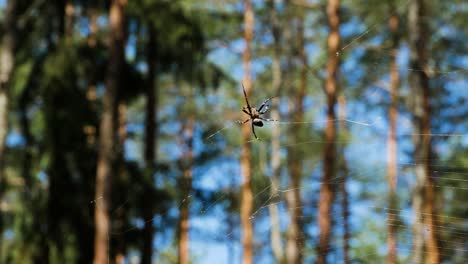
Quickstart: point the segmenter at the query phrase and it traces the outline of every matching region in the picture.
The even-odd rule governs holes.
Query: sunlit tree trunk
[[[251,146],[249,142],[252,133],[249,125],[244,125],[242,128],[242,144],[240,161],[241,169],[241,173],[243,177],[242,181],[241,200],[241,208],[240,208],[242,232],[243,260],[242,260],[244,264],[251,264],[253,260],[253,226],[250,217],[252,213],[253,203],[253,198],[251,184]],[[244,78],[243,82],[247,95],[251,94],[252,85],[251,76],[251,55],[250,51],[251,47],[251,42],[253,37],[254,23],[254,14],[252,4],[250,0],[244,0],[244,39],[246,47],[243,53]]]
[[[423,0],[412,0],[409,5],[408,16],[408,28],[410,48],[410,67],[419,70],[410,72],[410,85],[413,90],[413,99],[412,106],[415,134],[413,138],[415,150],[414,151],[416,182],[415,190],[413,193],[413,206],[415,217],[414,228],[414,248],[413,263],[423,263],[424,238],[426,235],[426,263],[440,263],[440,259],[436,205],[435,195],[430,167],[431,157],[431,134],[430,106],[429,99],[430,95],[429,84],[429,79],[427,71],[428,49],[427,50],[428,33],[428,29],[425,5]]]
[[[15,60],[16,30],[16,17],[17,9],[15,0],[9,0],[7,3],[3,13],[3,36],[1,40],[0,61],[0,201],[2,200],[5,189],[5,158],[6,138],[8,131],[9,96],[11,78],[12,78]],[[3,254],[2,250],[3,248],[3,236],[0,236],[0,261],[2,260]],[[3,234],[3,216],[0,216],[0,234]]]
[[[389,209],[387,223],[388,232],[387,243],[388,250],[387,261],[388,264],[394,264],[397,260],[397,225],[396,223],[398,211],[392,209],[397,209],[396,193],[397,175],[397,149],[396,124],[398,113],[397,104],[399,80],[399,74],[397,61],[399,41],[399,32],[398,34],[399,19],[397,14],[395,14],[395,7],[393,1],[390,1],[390,11],[392,14],[389,21],[389,25],[392,36],[392,48],[390,56],[390,92],[391,100],[388,112],[389,122],[389,133],[387,141],[387,178],[389,189]]]
[[[188,264],[190,259],[189,244],[189,214],[191,197],[190,199],[192,188],[192,176],[193,154],[193,119],[190,117],[183,126],[183,130],[181,134],[181,146],[183,150],[182,160],[181,160],[183,176],[181,180],[182,200],[180,206],[180,211],[178,227],[179,231],[179,246],[178,255],[180,264]]]
[[[281,82],[282,74],[280,62],[281,51],[280,40],[281,31],[274,1],[269,1],[270,7],[270,16],[272,28],[272,32],[274,43],[272,61],[272,86],[273,94],[277,96],[279,95],[281,87]],[[278,191],[280,179],[280,168],[281,164],[280,145],[280,127],[276,125],[272,127],[272,151],[271,156],[272,178],[271,180],[272,184],[270,191],[271,196],[274,197],[279,195]],[[283,244],[281,240],[281,235],[279,213],[278,207],[274,202],[269,205],[270,220],[271,222],[271,247],[277,263],[283,263],[284,259]],[[280,120],[277,100],[272,102],[271,118],[275,120]]]
[[[289,187],[291,191],[286,193],[286,197],[288,204],[288,208],[290,220],[290,224],[287,233],[286,257],[287,263],[302,263],[304,238],[302,223],[301,219],[302,215],[302,205],[300,188],[301,182],[302,168],[301,153],[299,149],[295,148],[289,148],[288,153]],[[304,100],[307,83],[307,57],[305,51],[304,26],[304,13],[300,11],[300,16],[297,22],[297,29],[296,34],[298,38],[297,43],[299,58],[301,62],[300,79],[299,89],[292,104],[292,113],[294,121],[299,123],[303,121],[304,109]],[[290,134],[296,140],[301,141],[301,126],[292,126],[290,130]]]
[[[110,27],[109,60],[106,79],[105,88],[99,134],[99,148],[96,179],[96,184],[95,199],[96,203],[95,210],[95,235],[94,248],[95,252],[93,264],[104,264],[108,262],[109,247],[110,217],[111,195],[110,197],[112,178],[115,172],[114,163],[116,158],[115,153],[116,141],[117,95],[124,62],[125,27],[124,20],[124,12],[125,0],[112,0],[110,7],[109,23]]]
[[[334,190],[333,185],[330,181],[334,177],[335,171],[336,150],[335,149],[336,129],[334,120],[336,119],[335,112],[337,85],[337,75],[339,64],[339,58],[338,56],[340,39],[339,30],[339,12],[340,0],[329,0],[326,7],[329,27],[328,46],[328,52],[327,71],[325,85],[325,91],[327,102],[327,118],[325,130],[324,161],[323,159],[323,177],[321,183],[319,203],[318,221],[320,231],[319,238],[317,264],[325,264],[329,251],[329,244],[332,227],[331,210],[334,198]]]
[[[341,144],[339,149],[340,153],[340,162],[339,166],[340,172],[342,176],[340,186],[342,197],[341,205],[342,209],[343,233],[342,240],[343,238],[343,263],[346,264],[352,263],[350,261],[349,251],[350,247],[349,242],[350,237],[349,214],[349,195],[347,189],[347,184],[349,171],[345,154],[346,143]],[[342,137],[346,139],[349,133],[348,129],[346,125],[347,114],[346,105],[346,99],[343,94],[338,97],[339,109],[339,127],[341,134],[345,137]]]
[[[146,105],[145,128],[145,145],[144,150],[145,166],[146,166],[144,175],[146,184],[149,186],[143,190],[144,201],[150,201],[144,205],[143,212],[144,223],[143,234],[142,259],[142,264],[150,264],[152,261],[153,251],[154,229],[153,224],[154,212],[153,210],[154,206],[151,197],[154,182],[153,175],[155,171],[155,167],[157,150],[157,115],[158,101],[156,79],[157,65],[156,42],[157,33],[154,28],[155,27],[150,26],[149,33],[149,39],[147,49],[147,54],[148,74],[146,86]]]

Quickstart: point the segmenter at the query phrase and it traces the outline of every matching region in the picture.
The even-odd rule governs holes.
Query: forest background
[[[94,0],[0,0],[0,263],[362,263],[464,263],[468,261],[468,48],[467,1],[401,0],[326,0],[233,1],[229,0]],[[254,127],[242,109],[248,102],[255,108],[267,99],[264,127]]]

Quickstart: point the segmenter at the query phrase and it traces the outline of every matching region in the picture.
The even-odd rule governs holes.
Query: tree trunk
[[[342,197],[341,205],[342,207],[343,231],[343,263],[347,264],[351,263],[349,255],[349,248],[350,250],[349,241],[350,237],[349,214],[349,203],[348,198],[349,198],[346,186],[348,180],[348,176],[349,172],[346,158],[345,154],[346,142],[340,146],[340,155],[341,157],[339,167],[340,165],[340,172],[342,175],[342,180],[340,185]],[[348,134],[348,129],[346,125],[347,114],[346,105],[346,99],[344,95],[341,95],[338,97],[339,109],[340,130],[345,139]]]
[[[64,5],[65,11],[65,16],[64,27],[65,37],[70,40],[73,35],[73,29],[75,21],[75,8],[72,1],[70,0],[65,0],[65,7]]]
[[[302,206],[300,187],[301,183],[302,168],[301,153],[297,148],[289,148],[288,155],[289,184],[291,191],[286,193],[286,197],[288,204],[290,223],[287,234],[286,257],[288,263],[302,263],[303,253],[303,247],[305,239],[301,220],[303,204]],[[303,122],[304,108],[303,104],[307,83],[307,57],[305,51],[304,25],[304,14],[301,10],[299,20],[297,24],[298,48],[299,58],[302,64],[300,75],[300,81],[299,90],[292,104],[292,113],[294,121],[298,123]],[[290,130],[290,135],[297,141],[301,141],[301,126],[292,126]]]
[[[389,187],[389,210],[387,222],[388,233],[387,242],[388,251],[387,260],[387,264],[394,264],[397,260],[397,226],[396,222],[398,215],[397,205],[396,185],[397,183],[397,148],[396,127],[396,123],[398,115],[397,104],[399,80],[399,74],[397,61],[399,41],[399,32],[398,34],[399,19],[397,14],[395,14],[395,7],[393,1],[390,1],[390,11],[392,15],[390,18],[389,25],[392,36],[392,48],[390,56],[390,90],[391,100],[388,112],[389,120],[389,135],[387,141],[387,179]]]
[[[241,171],[243,177],[242,181],[241,200],[241,208],[240,208],[242,232],[243,258],[243,264],[251,264],[253,261],[253,227],[250,217],[252,213],[253,203],[253,198],[251,184],[251,144],[248,142],[251,137],[251,129],[249,125],[244,125],[242,128],[242,145],[240,161]],[[248,97],[249,96],[252,88],[251,73],[251,55],[250,51],[251,47],[251,42],[253,37],[254,23],[254,14],[251,1],[249,0],[244,0],[244,39],[246,47],[243,53],[244,77],[243,84]]]
[[[111,196],[110,196],[112,180],[115,171],[114,167],[116,158],[115,154],[116,140],[117,93],[119,89],[120,79],[122,72],[124,60],[124,46],[125,42],[124,23],[124,8],[126,0],[114,0],[111,2],[109,19],[110,27],[110,39],[109,52],[110,56],[108,65],[105,90],[103,98],[103,109],[100,123],[99,140],[99,148],[97,168],[95,198],[96,202],[95,211],[95,237],[94,246],[95,254],[93,264],[104,264],[108,262],[109,246],[110,214]]]
[[[279,95],[281,87],[281,80],[282,76],[280,60],[281,52],[280,39],[281,31],[274,1],[269,1],[270,7],[270,15],[272,27],[272,32],[274,43],[272,61],[272,86],[273,94],[277,96]],[[280,180],[280,168],[281,164],[280,145],[280,126],[272,126],[272,152],[271,156],[272,176],[272,185],[270,189],[270,193],[271,197],[275,197],[279,195],[278,191]],[[284,263],[284,259],[283,244],[281,240],[281,235],[279,213],[278,207],[274,202],[269,205],[270,220],[271,222],[271,245],[273,253],[275,257],[276,263]],[[280,119],[277,101],[273,101],[272,105],[271,116],[272,119],[276,120]]]
[[[5,177],[5,158],[6,138],[8,131],[9,96],[10,84],[11,78],[13,74],[15,59],[16,31],[16,14],[17,12],[16,1],[12,0],[9,0],[4,11],[4,31],[2,39],[0,55],[0,199],[1,201],[6,190],[5,185],[6,184]],[[0,261],[3,256],[3,235],[0,238]],[[3,216],[0,216],[0,234],[3,234]]]
[[[121,205],[115,212],[116,216],[115,227],[116,239],[115,262],[117,264],[124,264],[125,261],[126,245],[124,234],[125,225],[127,212],[126,213],[127,208],[123,205],[125,202],[125,198],[123,194],[126,194],[125,190],[128,185],[128,181],[126,180],[125,161],[124,145],[127,138],[127,107],[126,103],[121,101],[118,105],[118,142],[117,149],[118,156],[117,160],[118,166],[118,182],[116,187],[118,188],[117,200],[117,204]]]
[[[414,248],[413,263],[423,263],[424,238],[426,235],[426,263],[440,263],[439,240],[438,238],[436,202],[432,178],[430,169],[431,153],[431,122],[430,117],[431,113],[429,99],[430,94],[428,73],[426,72],[427,68],[427,53],[428,29],[424,1],[420,0],[412,0],[409,5],[408,18],[408,28],[410,48],[410,67],[419,70],[410,72],[410,85],[413,90],[413,120],[415,128],[413,140],[415,147],[414,151],[415,167],[415,172],[417,180],[415,190],[413,193],[413,205],[415,217],[414,230]]]
[[[181,181],[181,188],[183,192],[183,198],[181,202],[180,208],[179,225],[179,250],[178,255],[180,264],[188,264],[190,259],[189,244],[189,220],[190,200],[190,196],[192,189],[192,176],[193,154],[193,119],[190,117],[186,124],[184,125],[182,133],[181,146],[184,150],[182,158],[182,165],[183,177]]]
[[[156,87],[155,88],[156,75],[157,55],[155,51],[156,41],[156,33],[153,27],[150,27],[149,34],[149,38],[147,50],[148,68],[148,77],[146,86],[146,100],[145,133],[145,144],[144,153],[146,170],[145,171],[145,182],[151,187],[146,187],[143,195],[148,204],[144,205],[143,214],[144,221],[143,236],[142,259],[142,264],[149,264],[152,262],[154,233],[153,222],[154,215],[153,206],[151,201],[153,185],[153,176],[155,169],[157,142],[157,109],[158,103]]]
[[[322,264],[326,263],[326,259],[329,251],[329,244],[332,228],[331,209],[333,204],[334,196],[333,184],[330,182],[335,173],[335,166],[336,152],[335,148],[336,130],[334,119],[336,119],[334,107],[336,103],[337,81],[337,75],[339,64],[339,59],[337,55],[339,48],[340,37],[339,32],[339,12],[340,0],[328,0],[327,7],[327,14],[329,26],[328,47],[327,76],[326,77],[325,90],[327,101],[327,120],[325,130],[325,135],[324,158],[323,164],[324,174],[322,179],[320,191],[318,220],[320,228],[318,250],[318,259],[317,263]]]

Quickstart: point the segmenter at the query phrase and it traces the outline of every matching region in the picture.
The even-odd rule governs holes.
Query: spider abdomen
[[[264,126],[263,125],[263,123],[261,119],[256,119],[258,118],[252,120],[253,124],[254,125],[260,127]]]

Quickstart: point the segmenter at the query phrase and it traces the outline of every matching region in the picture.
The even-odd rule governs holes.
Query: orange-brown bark
[[[396,195],[395,193],[397,181],[397,148],[396,127],[396,123],[398,115],[397,104],[399,80],[399,74],[397,62],[399,39],[398,33],[399,19],[394,9],[393,2],[391,2],[391,12],[393,13],[389,21],[389,26],[392,33],[392,48],[390,56],[390,92],[391,100],[388,112],[389,120],[389,135],[387,141],[387,180],[389,187],[389,209],[395,209],[396,205]],[[387,257],[387,263],[392,264],[396,263],[397,257],[397,227],[396,222],[397,214],[397,210],[392,210],[386,215],[388,216],[387,223],[388,234],[387,241],[388,252]]]
[[[111,196],[110,196],[112,180],[112,176],[115,171],[113,165],[116,157],[114,151],[116,142],[117,94],[124,61],[124,44],[125,40],[124,27],[124,9],[125,1],[121,0],[112,0],[110,8],[110,15],[109,19],[110,25],[110,46],[109,44],[110,56],[106,79],[106,85],[103,100],[103,109],[100,123],[99,146],[99,150],[97,168],[95,197],[96,202],[95,211],[95,235],[94,248],[95,252],[93,264],[104,264],[108,262],[109,246],[110,216]]]
[[[241,200],[241,214],[242,236],[243,255],[242,262],[245,264],[251,264],[253,261],[253,226],[250,217],[252,213],[253,203],[253,198],[251,184],[251,152],[249,140],[251,136],[250,126],[244,125],[241,132],[243,144],[242,145],[240,163],[241,161],[241,172],[243,177],[242,181]],[[250,51],[251,47],[251,42],[253,37],[254,19],[254,14],[252,4],[250,0],[244,0],[244,39],[246,47],[243,53],[243,64],[245,73],[243,83],[247,96],[250,94],[252,87],[252,83],[250,74],[251,68],[251,55]]]
[[[330,181],[334,176],[335,172],[336,148],[335,143],[336,135],[335,118],[336,120],[335,110],[334,110],[337,98],[337,75],[339,64],[339,59],[337,55],[339,50],[340,37],[339,32],[339,12],[340,0],[329,0],[327,4],[327,14],[329,27],[327,73],[325,84],[325,90],[327,101],[327,120],[325,130],[325,140],[323,166],[323,176],[321,184],[318,211],[318,220],[320,232],[319,238],[317,264],[325,264],[329,251],[329,244],[332,227],[331,210],[334,198],[334,190],[333,185]]]
[[[183,137],[182,141],[181,141],[184,151],[182,159],[182,163],[183,177],[181,181],[181,188],[183,192],[183,199],[180,206],[179,225],[179,246],[178,255],[180,264],[188,264],[190,259],[189,244],[189,220],[190,200],[190,196],[192,189],[192,174],[193,152],[193,120],[189,119],[184,127],[182,135]]]

